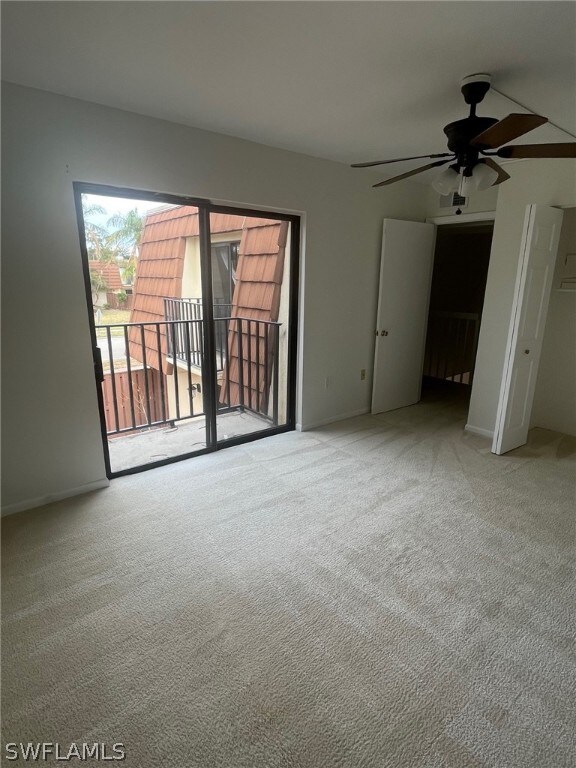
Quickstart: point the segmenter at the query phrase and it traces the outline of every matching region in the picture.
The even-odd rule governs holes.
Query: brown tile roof
[[[233,301],[232,316],[250,320],[273,321],[278,320],[288,227],[288,223],[271,220],[263,220],[256,226],[244,229],[239,250],[239,257]],[[259,404],[260,410],[266,412],[274,345],[273,329],[268,325],[242,322],[243,359],[243,374],[244,404],[254,408]],[[240,381],[240,367],[237,324],[231,324],[228,342],[229,348],[229,371],[224,371],[220,400],[231,405],[241,404]],[[270,334],[267,343],[264,334]],[[230,383],[230,391],[228,396],[228,379]],[[268,353],[268,365],[264,364]]]
[[[164,320],[164,297],[180,297],[186,242],[186,237],[180,236],[173,239],[156,242],[142,239],[134,289],[133,306],[129,322],[154,323]],[[162,356],[165,357],[167,350],[165,334],[165,326],[149,326],[144,329],[144,339],[146,350],[146,361],[149,366],[160,370],[160,363],[158,355],[158,336],[160,340]],[[130,349],[131,357],[143,361],[141,333],[139,328],[130,329]]]
[[[111,292],[121,290],[123,286],[119,268],[117,264],[113,263],[96,260],[89,260],[89,272],[101,275],[105,282],[107,287],[107,290]]]
[[[168,210],[147,214],[145,225],[141,242],[155,242],[171,240],[180,237],[190,237],[199,235],[199,226],[198,209],[190,206],[179,206]],[[218,234],[242,230],[246,221],[250,221],[252,226],[257,226],[259,223],[269,221],[265,219],[253,218],[229,214],[214,213],[210,214],[210,229],[213,234]]]

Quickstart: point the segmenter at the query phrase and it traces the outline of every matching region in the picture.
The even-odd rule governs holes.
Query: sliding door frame
[[[296,426],[297,359],[300,241],[300,216],[270,211],[213,203],[207,199],[77,181],[72,182],[75,204],[93,358],[105,468],[108,479],[134,474],[270,436],[294,430]],[[82,194],[122,198],[196,207],[199,212],[199,231],[201,274],[204,337],[207,365],[203,366],[202,377],[204,412],[206,423],[206,447],[186,453],[118,471],[112,471],[108,442],[104,401],[101,383],[103,371],[98,349],[92,298],[89,263],[82,205]],[[217,379],[215,330],[214,323],[210,220],[211,212],[254,217],[290,222],[289,315],[287,377],[286,423],[219,441],[217,437]]]
[[[297,357],[298,345],[298,306],[300,253],[301,219],[299,215],[295,215],[229,205],[212,203],[207,206],[210,213],[219,213],[249,217],[264,218],[276,221],[284,221],[290,223],[289,283],[288,336],[286,423],[280,426],[270,427],[247,434],[233,437],[218,441],[218,447],[227,447],[241,444],[256,440],[261,438],[294,430],[296,426]],[[214,355],[213,363],[214,367],[214,377],[216,374],[216,360]],[[214,322],[210,325],[214,331]],[[209,220],[207,230],[209,236]]]

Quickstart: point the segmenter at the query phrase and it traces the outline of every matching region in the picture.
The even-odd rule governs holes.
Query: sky
[[[99,205],[106,209],[106,214],[90,214],[89,221],[99,226],[105,226],[109,218],[116,213],[126,214],[129,210],[136,208],[140,215],[144,215],[150,210],[161,207],[173,207],[154,201],[147,201],[143,200],[114,197],[108,197],[91,194],[83,194],[83,200],[85,205]]]

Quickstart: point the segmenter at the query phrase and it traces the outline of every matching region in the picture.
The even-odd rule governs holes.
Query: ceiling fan
[[[447,137],[449,152],[352,164],[355,169],[417,159],[430,159],[435,161],[402,174],[384,180],[372,186],[377,187],[385,186],[434,168],[450,164],[432,183],[435,189],[443,195],[458,191],[465,197],[471,191],[478,191],[505,182],[511,176],[491,158],[576,158],[576,142],[502,146],[547,122],[547,118],[536,114],[514,113],[501,120],[490,117],[480,117],[476,115],[476,105],[480,103],[490,88],[491,78],[490,74],[479,73],[464,78],[460,87],[465,101],[470,107],[469,117],[447,124],[443,130]]]

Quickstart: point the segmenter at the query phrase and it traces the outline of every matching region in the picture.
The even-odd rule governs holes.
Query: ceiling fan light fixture
[[[495,183],[498,178],[498,172],[484,163],[485,162],[481,162],[473,169],[472,179],[475,191],[483,191],[491,187]]]
[[[442,129],[447,138],[448,152],[360,163],[356,163],[351,167],[366,167],[427,158],[436,161],[384,180],[372,186],[377,187],[389,185],[427,171],[435,167],[453,163],[429,181],[431,185],[442,197],[457,192],[464,198],[477,191],[482,191],[505,182],[511,176],[491,157],[510,158],[576,158],[576,143],[527,144],[515,145],[509,143],[549,121],[546,117],[529,112],[513,113],[501,119],[476,115],[476,108],[491,87],[491,75],[487,73],[476,73],[463,79],[460,90],[470,108],[468,117],[451,122]]]
[[[459,186],[460,180],[459,173],[451,166],[440,172],[436,178],[431,183],[436,192],[442,195],[447,195],[457,191]]]
[[[461,177],[458,193],[464,197],[469,197],[472,193],[485,190],[492,186],[498,178],[498,172],[493,169],[480,161],[469,173],[463,173]]]
[[[472,173],[470,175],[466,175],[463,173],[460,178],[460,182],[458,192],[460,196],[467,198],[474,192],[478,191],[477,181]]]

